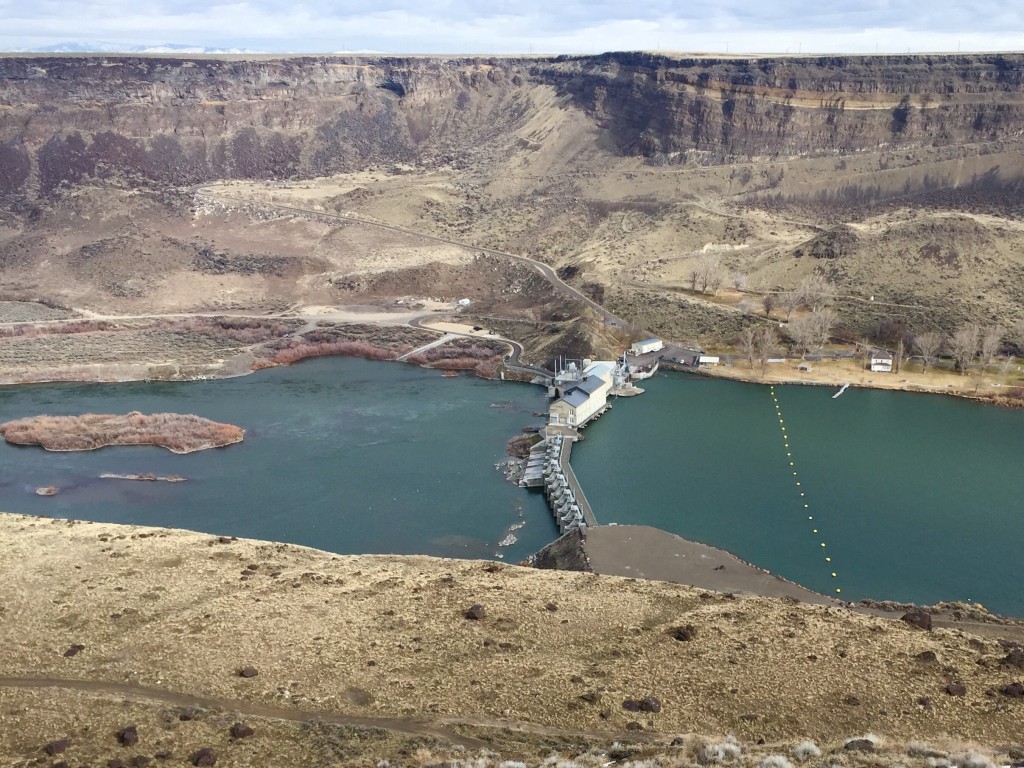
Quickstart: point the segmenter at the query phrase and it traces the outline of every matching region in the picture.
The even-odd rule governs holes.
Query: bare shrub
[[[730,761],[738,759],[742,753],[741,747],[736,743],[734,738],[730,736],[725,741],[717,743],[709,743],[705,744],[700,748],[697,760],[703,764],[716,764]],[[785,766],[779,766],[776,768],[788,768]]]
[[[353,356],[376,360],[391,360],[395,356],[393,352],[364,342],[344,341],[340,342],[311,343],[301,343],[278,350],[271,359],[274,364],[290,364],[307,358],[336,355]]]
[[[758,764],[758,768],[792,768],[792,765],[788,758],[782,755],[769,755],[761,760]]]
[[[950,757],[950,762],[959,768],[995,768],[993,762],[986,756],[974,750],[970,750],[963,753],[959,753]]]
[[[809,759],[814,759],[821,756],[821,750],[816,744],[810,741],[804,741],[794,747],[792,751],[793,757],[800,762],[804,762]]]

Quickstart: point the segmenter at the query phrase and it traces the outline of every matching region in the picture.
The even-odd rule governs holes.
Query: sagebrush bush
[[[809,759],[817,758],[821,756],[821,750],[816,744],[810,741],[804,741],[794,747],[792,751],[793,757],[798,761],[803,762]]]
[[[699,757],[700,761],[706,764],[715,764],[735,760],[741,756],[742,751],[739,745],[730,737],[723,742],[707,744],[702,747]],[[770,766],[767,768],[786,768],[786,766],[780,766],[774,767]]]
[[[950,762],[960,768],[994,768],[993,762],[986,756],[974,750],[971,750],[966,752],[957,754],[950,757]]]
[[[758,765],[758,768],[792,768],[792,765],[788,758],[783,755],[779,755],[770,755],[762,759]]]

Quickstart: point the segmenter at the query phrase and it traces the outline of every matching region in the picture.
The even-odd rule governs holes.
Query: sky
[[[107,50],[176,44],[205,48],[276,52],[370,51],[416,53],[595,53],[616,50],[753,53],[882,53],[1024,50],[1024,2],[1009,0],[675,0],[363,0],[250,0],[244,3],[219,0],[0,0],[0,50],[31,50],[72,42]]]

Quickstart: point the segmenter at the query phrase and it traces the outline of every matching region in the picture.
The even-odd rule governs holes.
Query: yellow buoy
[[[835,572],[833,572],[831,573],[832,577],[837,577],[837,573]]]
[[[826,562],[831,562],[831,558],[829,557],[827,557],[825,558]]]
[[[826,545],[823,541],[820,546],[825,549]]]
[[[836,591],[836,593],[841,593],[841,589],[837,588]]]
[[[813,531],[812,532],[816,534],[818,533],[818,529],[813,529]]]

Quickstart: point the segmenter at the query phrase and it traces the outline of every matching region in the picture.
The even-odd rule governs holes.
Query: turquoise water
[[[854,389],[833,400],[833,388],[775,386],[782,425],[769,387],[668,373],[643,383],[646,395],[617,403],[611,412],[585,430],[586,440],[573,451],[573,465],[600,522],[645,523],[729,550],[747,560],[818,591],[854,600],[867,597],[929,603],[944,600],[971,600],[1000,612],[1024,617],[1024,413],[944,397]],[[786,457],[784,425],[790,446]]]
[[[488,382],[466,376],[443,378],[435,371],[350,358],[323,358],[234,379],[203,382],[100,385],[62,384],[0,388],[0,421],[40,414],[155,412],[189,412],[246,428],[244,443],[180,457],[157,447],[113,447],[86,453],[51,453],[35,447],[12,447],[0,441],[0,511],[183,528],[308,545],[340,553],[416,553],[464,557],[492,557],[500,551],[509,562],[519,560],[550,542],[558,533],[541,494],[524,492],[507,482],[494,465],[505,458],[505,442],[525,425],[543,422],[531,414],[547,408],[542,389],[528,385]],[[188,480],[177,484],[98,479],[103,472],[181,474]],[[497,547],[512,525],[521,524],[515,545]],[[61,489],[55,497],[37,497],[34,488],[53,485]]]
[[[586,440],[573,451],[573,464],[601,523],[645,523],[720,547],[810,588],[855,600],[865,597],[921,602],[971,599],[1002,613],[1024,616],[1024,588],[1020,588],[1024,545],[1024,413],[941,397],[852,389],[833,401],[831,388],[775,387],[782,426],[769,387],[665,373],[643,384],[646,395],[617,402],[612,411],[586,429]],[[322,358],[237,379],[204,382],[103,385],[46,385],[0,388],[0,420],[45,413],[173,411],[197,414],[247,428],[245,443],[183,457],[152,447],[110,448],[88,453],[54,453],[0,444],[0,511],[176,527],[308,545],[340,553],[406,553],[522,559],[558,536],[542,496],[509,485],[494,465],[503,459],[505,441],[547,407],[541,388],[460,377],[451,380],[415,367],[344,358]],[[173,484],[98,479],[101,472],[182,474],[188,482]],[[516,544],[498,548],[498,542],[518,524]],[[37,497],[36,486],[58,486],[57,497]]]

